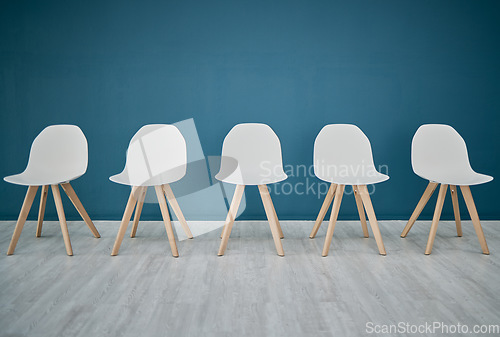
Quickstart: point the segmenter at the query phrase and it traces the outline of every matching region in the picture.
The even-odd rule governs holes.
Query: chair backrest
[[[127,152],[126,159],[126,163],[124,171],[128,176],[130,183],[135,186],[140,186],[147,182],[151,182],[152,185],[159,185],[176,181],[182,178],[186,172],[187,159],[186,142],[180,131],[174,125],[158,124],[152,124],[141,127],[133,137],[130,142]]]
[[[28,164],[24,172],[36,176],[41,176],[48,175],[52,177],[60,177],[61,181],[70,180],[83,175],[86,171],[88,163],[88,149],[87,140],[81,129],[77,126],[73,125],[53,125],[45,128],[40,133],[34,140],[31,147]]]
[[[323,127],[316,138],[314,145],[314,159],[313,157],[315,175],[321,179],[328,180],[335,176],[361,176],[373,174],[376,170],[374,165],[371,146],[369,140],[358,126],[350,124],[331,124]]]
[[[414,136],[412,142],[412,149],[411,154],[412,166],[415,173],[420,176],[428,179],[431,177],[447,172],[456,172],[460,171],[467,172],[473,172],[469,162],[469,158],[465,141],[455,129],[449,125],[439,124],[427,124],[419,127]]]
[[[279,139],[273,130],[267,124],[253,123],[236,124],[224,138],[220,170],[216,177],[220,180],[238,184],[251,185],[264,184],[271,183],[283,180],[287,177],[283,169],[281,146]]]

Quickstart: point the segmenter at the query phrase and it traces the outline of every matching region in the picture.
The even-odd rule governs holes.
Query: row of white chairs
[[[143,126],[132,138],[127,151],[125,168],[121,173],[110,177],[111,181],[132,187],[111,255],[117,255],[135,209],[133,224],[130,236],[135,236],[148,187],[154,187],[159,204],[173,257],[179,256],[167,204],[167,199],[188,238],[193,236],[170,185],[184,177],[187,165],[186,142],[180,131],[173,125],[155,124]],[[367,186],[389,180],[388,176],[377,171],[374,164],[370,142],[366,136],[357,126],[348,124],[329,124],[321,130],[314,143],[314,173],[318,178],[331,184],[309,237],[315,237],[331,204],[332,210],[321,256],[328,255],[345,187],[352,186],[364,236],[369,237],[366,216],[367,215],[380,255],[387,255]],[[68,256],[73,254],[59,188],[61,186],[96,238],[101,237],[69,182],[86,173],[88,159],[87,141],[80,128],[74,125],[53,125],[44,129],[33,141],[27,167],[22,173],[3,178],[10,183],[28,186],[28,190],[6,255],[13,254],[38,188],[42,187],[36,233],[37,237],[41,236],[45,207],[49,186],[52,190],[66,249]],[[451,126],[436,124],[421,125],[413,137],[412,146],[412,164],[414,173],[430,182],[401,235],[406,236],[436,188],[440,187],[425,254],[431,253],[447,189],[450,188],[458,236],[462,236],[462,232],[458,200],[458,185],[461,190],[484,255],[489,252],[469,186],[490,182],[492,177],[477,173],[470,166],[466,145],[462,137]],[[281,240],[284,236],[267,185],[288,179],[283,168],[281,146],[279,139],[272,129],[266,124],[248,123],[235,125],[224,139],[220,170],[216,177],[220,181],[237,185],[232,200],[222,233],[218,256],[224,255],[245,186],[254,185],[258,186],[278,255],[285,256]]]

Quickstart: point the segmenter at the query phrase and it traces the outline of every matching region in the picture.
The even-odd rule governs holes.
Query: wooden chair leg
[[[331,214],[327,231],[323,248],[322,255],[325,258],[328,254],[329,250],[333,236],[334,231],[342,199],[344,193],[345,185],[338,185],[336,188],[335,195],[331,212]]]
[[[313,228],[309,236],[311,239],[315,237],[321,225],[330,205],[332,202],[335,195],[335,190],[336,192],[337,185],[332,183],[328,191],[318,215]]]
[[[124,213],[122,219],[121,224],[110,256],[116,256],[118,253],[125,234],[132,214],[134,210],[134,207],[137,201],[136,193],[139,187],[134,186],[131,191]]]
[[[430,255],[432,251],[433,245],[437,230],[439,221],[443,206],[448,186],[447,184],[441,184],[435,209],[432,222],[428,240],[425,252],[426,255]]]
[[[386,255],[386,251],[376,217],[375,212],[373,207],[368,189],[366,185],[359,185],[357,187],[369,220],[372,231],[375,238],[378,249],[381,255]]]
[[[489,251],[482,228],[474,201],[469,186],[460,186],[463,195],[472,221],[482,249],[483,254],[489,255]]]
[[[227,220],[227,216],[226,219],[224,226],[223,225],[222,230],[220,234],[220,239],[224,238],[223,237],[224,231],[226,227]],[[234,200],[234,195],[233,193],[233,199],[231,200]],[[231,202],[230,209],[232,204]],[[238,184],[236,187],[237,189]],[[239,203],[238,206],[239,208]],[[236,190],[235,191],[236,193]],[[229,213],[228,214],[229,216]]]
[[[284,256],[284,252],[281,240],[280,239],[280,232],[278,228],[278,225],[276,221],[275,214],[273,211],[273,206],[272,201],[267,185],[258,185],[258,187],[268,220],[271,230],[276,249],[279,256]]]
[[[73,254],[72,248],[70,240],[69,233],[64,212],[62,201],[58,185],[51,185],[52,192],[54,199],[58,216],[61,229],[66,249],[67,255],[72,256]]]
[[[356,186],[353,186],[353,191],[355,198],[356,203],[362,227],[363,233],[365,238],[369,238],[369,234],[367,226],[366,217],[364,209],[363,203],[360,196],[359,197],[359,192]]]
[[[10,244],[8,248],[7,255],[11,255],[13,254],[28,215],[30,210],[37,191],[39,186],[29,186],[19,215],[13,235]]]
[[[283,239],[284,237],[284,236],[279,220],[273,203],[269,193],[268,192],[270,202],[269,205],[271,206],[272,210],[273,217],[275,222],[275,224],[277,227],[280,239]]]
[[[401,235],[402,238],[406,237],[408,233],[419,216],[432,195],[438,185],[438,183],[433,182],[429,182],[429,183],[410,218],[403,231]]]
[[[42,227],[43,223],[47,197],[48,191],[48,185],[43,185],[41,191],[40,201],[38,219],[36,233],[35,237],[40,237],[42,232]]]
[[[136,205],[135,210],[133,225],[130,235],[131,238],[135,238],[137,230],[144,202],[148,187],[146,186],[143,187],[142,186],[140,191],[138,191],[139,195],[139,198]]]
[[[163,184],[163,189],[168,201],[172,208],[182,227],[186,235],[189,239],[193,239],[193,236],[183,214],[179,205],[169,184]]]
[[[162,216],[167,234],[172,254],[175,258],[179,256],[176,243],[174,234],[171,222],[167,204],[164,195],[164,191],[161,185],[155,186],[155,190],[161,211]]]
[[[461,223],[459,206],[458,197],[458,191],[456,186],[454,185],[450,185],[450,190],[452,201],[457,232],[457,236],[462,237],[463,234],[462,231]]]
[[[84,221],[93,234],[96,238],[100,238],[100,235],[89,216],[70,183],[69,182],[61,184],[61,186],[73,204]]]
[[[222,238],[219,249],[218,254],[219,256],[223,256],[227,247],[229,237],[235,220],[236,216],[244,191],[245,185],[237,185],[235,190],[231,204],[226,218],[224,228],[222,234]]]

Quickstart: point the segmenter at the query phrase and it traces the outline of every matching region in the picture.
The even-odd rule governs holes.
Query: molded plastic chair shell
[[[267,124],[251,123],[245,123],[234,126],[226,136],[223,143],[220,171],[216,176],[217,179],[224,182],[241,185],[261,185],[279,182],[288,178],[283,169],[281,146],[279,139],[273,130]]]
[[[125,169],[120,173],[110,177],[110,180],[117,183],[133,186],[156,186],[171,183],[179,180],[186,174],[187,159],[186,142],[180,131],[174,125],[158,124],[153,124],[144,126],[138,130],[131,140],[127,152]]]
[[[454,128],[448,125],[438,124],[429,124],[420,126],[413,137],[412,146],[412,166],[415,173],[419,176],[430,181],[451,185],[475,185],[485,183],[493,180],[493,177],[475,172],[471,167],[469,160],[466,144],[464,140]]]
[[[26,168],[22,173],[5,177],[4,180],[10,183],[28,186],[53,185],[70,181],[82,176],[86,172],[88,161],[88,147],[86,138],[82,131],[78,126],[72,125],[53,125],[45,128],[34,140],[31,147],[28,163]]]
[[[374,165],[370,142],[361,129],[354,125],[348,124],[331,124],[323,127],[316,139],[314,145],[314,173],[320,179],[332,183],[344,185],[362,185],[378,183],[389,179],[388,176],[378,172]]]

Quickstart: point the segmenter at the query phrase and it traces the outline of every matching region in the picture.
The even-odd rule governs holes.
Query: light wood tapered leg
[[[369,234],[367,226],[366,217],[364,209],[363,203],[360,196],[359,197],[359,192],[356,186],[353,186],[353,191],[355,198],[356,203],[362,227],[363,233],[365,238],[369,238]]]
[[[270,196],[269,194],[269,200],[271,200],[270,205],[272,209],[273,216],[274,218],[275,224],[277,227],[280,239],[283,239],[284,237],[284,235],[278,218],[274,205]]]
[[[111,256],[116,256],[118,253],[125,234],[137,200],[136,194],[139,187],[133,186],[124,212],[121,223],[111,254]]]
[[[179,256],[176,243],[174,234],[171,222],[167,204],[164,195],[164,191],[161,185],[155,186],[155,190],[161,211],[162,216],[167,234],[172,254],[175,258]]]
[[[430,255],[432,251],[433,245],[437,230],[439,221],[443,206],[448,186],[447,184],[441,184],[435,209],[432,222],[428,240],[425,252],[425,255]]]
[[[405,227],[401,235],[402,238],[406,237],[408,233],[419,216],[432,195],[438,185],[438,183],[432,182],[430,181],[416,207]]]
[[[48,185],[43,185],[41,191],[40,202],[38,218],[36,233],[35,237],[40,237],[42,232],[42,227],[43,223],[47,197],[48,191]]]
[[[244,191],[245,185],[237,185],[235,190],[231,204],[226,218],[224,228],[222,234],[222,238],[219,249],[218,254],[219,256],[223,256],[227,247],[229,237],[236,217],[237,213]]]
[[[182,227],[186,235],[189,239],[193,239],[193,236],[183,214],[179,205],[169,184],[163,184],[163,189],[168,201],[172,208]]]
[[[58,216],[61,229],[66,249],[67,255],[72,256],[73,254],[72,248],[70,240],[69,233],[65,216],[61,197],[58,185],[51,185],[52,192],[54,199]]]
[[[89,216],[70,183],[69,182],[61,184],[61,186],[73,204],[84,221],[93,234],[96,238],[100,238],[100,235]]]
[[[137,230],[144,202],[147,191],[147,186],[141,187],[141,188],[140,192],[138,189],[139,197],[135,209],[134,219],[132,229],[130,235],[131,238],[135,238]]]
[[[327,212],[329,207],[333,200],[337,186],[336,184],[332,183],[328,191],[318,215],[313,228],[309,236],[311,239],[315,237],[320,227]]]
[[[16,225],[10,244],[8,248],[7,255],[11,255],[13,254],[28,215],[30,210],[37,191],[39,186],[29,186],[23,202],[23,203]]]
[[[375,212],[373,207],[368,189],[366,185],[358,185],[357,188],[367,214],[377,246],[380,254],[382,255],[386,255],[386,251],[376,217]]]
[[[276,249],[279,256],[284,256],[284,252],[281,240],[280,239],[280,233],[273,209],[272,201],[267,185],[258,185],[258,187],[268,220],[271,230]]]
[[[462,193],[472,221],[479,241],[483,252],[483,254],[489,255],[489,251],[482,228],[474,201],[469,186],[460,186]]]
[[[456,186],[454,185],[450,185],[450,192],[451,194],[454,213],[455,221],[456,222],[457,236],[462,237],[463,234],[462,231],[461,223],[459,206],[458,197],[458,191]]]
[[[325,258],[328,254],[329,250],[333,236],[334,231],[342,199],[344,193],[345,185],[338,185],[336,188],[335,195],[332,207],[331,214],[327,231],[323,248],[322,255]]]

